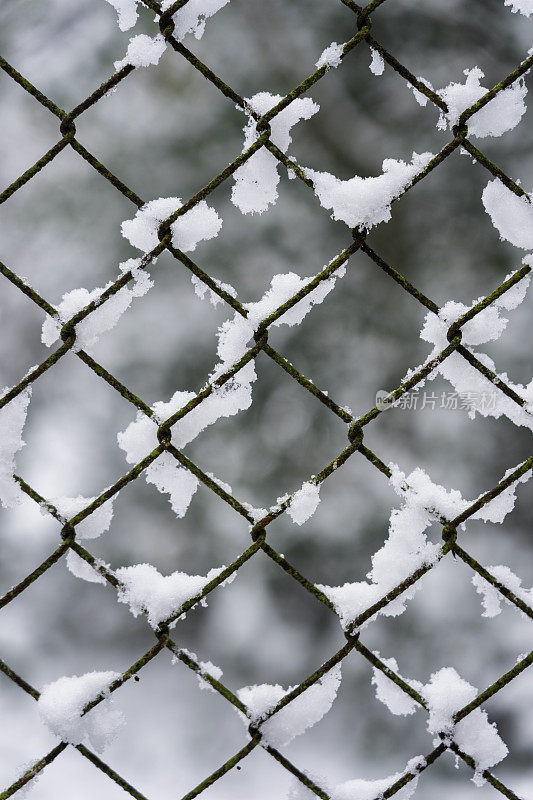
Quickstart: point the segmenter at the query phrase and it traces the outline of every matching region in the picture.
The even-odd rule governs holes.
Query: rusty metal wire
[[[389,479],[390,469],[364,442],[365,427],[382,413],[383,407],[375,407],[356,419],[276,351],[268,342],[269,326],[342,266],[359,250],[424,307],[438,314],[439,308],[371,248],[365,230],[354,230],[346,247],[304,287],[262,322],[255,334],[255,343],[234,366],[216,379],[161,425],[150,407],[82,349],[75,349],[77,325],[133,279],[128,271],[61,327],[62,344],[0,399],[0,410],[71,351],[130,404],[158,423],[158,446],[73,518],[67,519],[20,476],[13,476],[23,491],[58,521],[60,544],[42,563],[0,598],[0,609],[8,604],[72,549],[116,588],[120,584],[113,571],[94,558],[76,539],[76,526],[138,476],[163,453],[169,453],[250,524],[251,544],[197,595],[159,625],[155,633],[156,643],[114,681],[109,690],[115,692],[164,650],[198,674],[233,706],[246,715],[247,709],[232,691],[200,666],[188,651],[181,649],[170,637],[169,626],[261,551],[315,598],[335,613],[334,606],[321,590],[267,542],[267,527],[289,507],[290,496],[256,522],[245,504],[224,489],[171,442],[171,427],[252,360],[266,355],[346,424],[347,446],[313,478],[317,484],[322,483],[356,453]],[[262,117],[252,111],[242,97],[174,37],[173,14],[189,0],[178,0],[164,12],[157,0],[141,0],[158,16],[160,30],[170,47],[193,66],[224,95],[255,118],[260,135],[255,142],[159,226],[159,244],[140,261],[145,270],[165,249],[240,315],[245,317],[248,310],[171,242],[170,225],[207,196],[263,146],[302,182],[313,189],[312,180],[270,140],[270,123],[278,113],[327,74],[327,65],[315,70]],[[281,710],[355,650],[372,666],[383,673],[418,704],[427,710],[425,699],[363,644],[360,637],[361,626],[425,575],[434,565],[422,566],[353,621],[346,632],[346,643],[263,716],[261,723],[250,724],[247,744],[181,799],[192,800],[260,746],[322,800],[328,800],[329,794],[278,750],[262,740],[261,724]],[[0,68],[58,119],[61,138],[32,166],[0,194],[0,204],[37,176],[63,149],[70,147],[137,207],[145,202],[82,145],[76,135],[76,119],[134,71],[131,65],[124,66],[71,111],[65,112],[0,56]],[[461,343],[463,325],[523,278],[530,268],[525,266],[494,290],[449,328],[447,348],[389,394],[390,402],[397,400],[419,384],[451,354],[457,352],[517,405],[524,407],[527,402]],[[461,147],[517,196],[528,197],[523,189],[473,145],[468,136],[468,120],[500,92],[529,71],[533,65],[533,54],[460,115],[451,139],[405,190],[409,190]],[[442,543],[438,561],[452,554],[478,573],[531,620],[533,609],[502,584],[458,544],[458,527],[533,467],[533,455],[508,476],[486,492],[455,519],[442,519]],[[340,0],[353,15],[354,35],[344,46],[342,60],[359,46],[375,49],[390,66],[444,113],[448,110],[445,101],[410,72],[371,35],[371,16],[386,0],[374,0],[363,7],[350,0]],[[450,749],[475,771],[475,761],[457,745],[444,739],[426,756],[424,764],[396,781],[379,796],[388,799]],[[456,723],[502,689],[533,662],[532,651],[454,715]],[[0,794],[0,800],[11,797],[71,745],[62,741]],[[0,273],[46,313],[57,321],[59,312],[9,267],[0,262]],[[76,750],[133,797],[146,800],[145,796],[82,744]],[[37,701],[40,693],[1,660],[0,671]],[[487,770],[482,776],[505,797],[520,800],[517,794]],[[102,694],[87,705],[84,714],[104,699]]]

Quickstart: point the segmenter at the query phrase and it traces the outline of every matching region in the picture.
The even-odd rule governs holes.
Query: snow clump
[[[123,222],[121,226],[122,234],[133,246],[147,253],[154,249],[159,244],[158,231],[159,225],[182,206],[182,199],[175,197],[154,199],[138,209],[134,218]],[[222,225],[222,220],[214,209],[203,200],[177,219],[170,226],[173,246],[185,252],[191,252],[195,250],[199,242],[217,237]]]
[[[300,526],[308,520],[315,512],[318,507],[320,500],[319,493],[321,488],[317,484],[307,481],[302,484],[302,486],[293,496],[287,511],[293,522]]]
[[[265,684],[243,687],[237,691],[238,698],[247,708],[248,716],[240,715],[247,726],[251,721],[260,728],[264,741],[271,746],[278,747],[284,746],[322,719],[330,709],[336,697],[341,681],[341,666],[339,663],[307,689],[262,723],[264,716],[276,706],[280,700],[296,688],[295,686],[285,690],[282,686]]]
[[[125,32],[134,26],[138,18],[137,5],[140,0],[105,0],[117,11],[119,29]]]
[[[234,173],[234,184],[231,197],[233,204],[238,207],[243,214],[254,213],[263,213],[268,207],[276,202],[278,195],[277,187],[279,183],[278,162],[274,155],[263,147],[257,151],[241,166]],[[319,109],[319,105],[309,98],[296,98],[270,121],[271,131],[270,140],[285,154],[292,140],[290,132],[292,127],[301,120],[309,120]],[[246,100],[247,106],[257,114],[264,115],[282,100],[282,96],[261,92]],[[253,145],[260,135],[256,129],[256,119],[248,112],[248,121],[244,128],[244,151]]]
[[[130,259],[119,266],[122,273],[130,271],[133,277],[132,287],[124,286],[75,325],[76,340],[72,349],[76,351],[94,346],[102,334],[112,329],[132,303],[133,299],[145,295],[153,284],[147,272],[139,268],[140,260]],[[91,291],[84,288],[79,288],[66,293],[57,307],[58,318],[47,316],[43,322],[41,340],[48,348],[59,339],[62,325],[93,301],[98,301],[103,292],[114,284],[110,282],[103,287],[98,287]]]
[[[188,2],[173,15],[173,19],[175,26],[173,36],[181,42],[187,34],[192,33],[198,41],[201,39],[204,33],[207,19],[213,16],[221,9],[228,4],[230,0],[188,0]],[[173,4],[174,0],[163,0],[161,5],[163,12]]]
[[[80,676],[63,677],[45,686],[38,700],[38,707],[42,720],[52,733],[64,741],[76,746],[85,741],[100,753],[115,739],[116,733],[124,721],[121,712],[114,708],[113,701],[108,696],[83,716],[83,710],[87,704],[100,695],[108,693],[109,687],[113,682],[121,677],[120,673],[111,671],[103,672],[93,671]]]
[[[482,200],[485,210],[490,217],[493,224],[500,234],[500,239],[509,241],[512,245],[525,249],[533,249],[533,195],[518,196],[504,185],[498,178],[488,182],[482,194]]]
[[[113,497],[96,509],[86,518],[76,525],[76,539],[80,540],[97,538],[109,529],[113,515]],[[66,566],[74,576],[89,582],[105,584],[105,578],[87,562],[74,551],[69,548],[66,558]],[[65,519],[69,519],[73,517],[91,504],[97,498],[78,496],[74,498],[68,497],[60,497],[52,498],[51,502]]]
[[[526,401],[526,406],[521,406],[505,394],[457,352],[453,352],[435,368],[427,378],[433,381],[438,374],[450,382],[457,394],[465,399],[469,417],[473,419],[476,414],[497,419],[503,415],[508,417],[515,424],[533,429],[533,380],[526,386],[513,383],[504,372],[499,377]],[[524,299],[531,277],[527,275],[462,326],[462,344],[468,346],[471,352],[489,369],[496,372],[494,361],[484,353],[475,352],[471,347],[498,339],[507,326],[508,320],[503,312],[515,309]],[[480,298],[469,306],[449,300],[437,314],[428,311],[420,335],[423,340],[433,344],[433,349],[425,363],[429,362],[448,346],[447,332],[451,324],[460,318],[483,298]],[[419,368],[409,370],[404,379],[409,379]],[[505,280],[511,278],[514,273],[510,273]]]
[[[428,704],[429,715],[428,729],[431,734],[444,734],[456,743],[461,750],[475,760],[475,772],[472,780],[478,787],[486,783],[482,773],[502,760],[508,753],[508,748],[500,737],[495,724],[489,722],[486,711],[476,708],[454,725],[454,715],[477,697],[477,689],[460,677],[454,668],[448,666],[432,674],[430,680],[423,688],[422,693]],[[434,740],[434,746],[440,744],[440,737]]]
[[[383,546],[372,557],[372,568],[367,575],[368,581],[355,582],[333,587],[318,584],[318,588],[329,598],[334,605],[342,626],[346,629],[363,613],[420,568],[436,564],[442,553],[441,545],[429,542],[425,532],[433,522],[453,519],[467,509],[474,501],[464,500],[458,490],[448,490],[432,481],[423,469],[417,468],[407,476],[392,462],[390,484],[403,500],[402,506],[391,511],[389,535]],[[515,489],[519,483],[524,483],[531,478],[532,470],[528,470],[510,486],[470,516],[471,520],[501,523],[514,506],[516,499]],[[416,582],[397,597],[375,613],[387,616],[398,616],[405,611],[407,601],[412,599],[420,586],[420,582]],[[516,468],[505,472],[503,479],[507,478]]]
[[[491,584],[477,573],[472,577],[472,582],[476,590],[482,597],[482,603],[484,610],[482,616],[491,618],[497,616],[502,611],[502,600],[510,605],[514,605]],[[529,606],[533,608],[533,588],[528,590],[522,587],[522,581],[508,566],[502,565],[488,566],[487,571],[516,596]]]
[[[331,785],[319,777],[309,776],[313,782],[326,791],[331,800],[375,800],[382,797],[385,791],[406,775],[413,775],[414,777],[393,796],[399,800],[409,800],[416,791],[419,772],[427,765],[422,755],[411,758],[402,771],[381,779],[373,780],[355,779],[347,781],[337,785]],[[289,793],[287,800],[314,800],[316,794],[309,789],[299,780],[295,780]]]
[[[24,495],[18,484],[13,477],[15,469],[15,455],[25,444],[22,438],[22,433],[26,419],[28,407],[31,395],[31,388],[27,388],[0,409],[0,503],[5,508],[11,508],[22,502]],[[2,395],[6,394],[8,388],[4,388]]]
[[[410,186],[414,179],[428,164],[433,157],[432,153],[427,152],[422,154],[413,153],[411,163],[393,159],[384,159],[382,166],[383,173],[376,177],[363,178],[356,176],[348,180],[342,180],[327,172],[320,172],[307,168],[302,171],[313,181],[315,193],[323,207],[332,211],[332,219],[345,222],[350,228],[362,227],[369,230],[376,225],[391,220],[391,203],[397,198]]]
[[[153,37],[143,34],[135,36],[130,39],[125,57],[122,60],[114,61],[114,67],[117,72],[127,65],[135,67],[147,67],[153,65],[157,65],[166,48],[166,39],[159,33]]]
[[[523,80],[518,80],[500,92],[484,106],[467,120],[468,134],[480,138],[490,136],[497,137],[513,129],[520,121],[527,110],[524,100],[527,93],[527,88]],[[450,129],[457,123],[463,111],[469,108],[487,93],[488,89],[480,84],[480,80],[484,77],[484,73],[477,67],[464,70],[467,79],[464,84],[453,82],[437,92],[449,108],[447,113],[441,113],[437,126],[440,130]]]
[[[178,571],[166,576],[161,575],[153,565],[145,563],[117,569],[115,574],[120,583],[118,590],[118,601],[128,605],[134,617],[146,612],[149,624],[155,629],[164,621],[178,612],[185,603],[200,594],[207,584],[218,576],[225,570],[225,566],[211,569],[206,576],[192,575]],[[233,574],[222,583],[229,583],[234,579]],[[204,597],[202,604],[206,604]]]
[[[504,6],[510,6],[512,13],[519,13],[527,17],[533,16],[533,0],[504,0]]]
[[[383,74],[385,67],[385,63],[383,58],[379,52],[373,48],[371,48],[372,54],[372,58],[370,63],[369,68],[372,73],[377,76],[381,76]]]
[[[345,43],[337,44],[337,42],[332,42],[329,46],[325,48],[315,65],[319,69],[324,66],[328,69],[331,68],[335,68],[339,66],[341,62]]]

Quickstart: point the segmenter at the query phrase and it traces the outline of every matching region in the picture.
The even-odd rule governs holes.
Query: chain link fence
[[[78,325],[130,283],[135,276],[128,271],[61,326],[61,345],[0,398],[0,409],[4,408],[70,352],[137,410],[157,424],[157,447],[80,512],[68,520],[20,475],[13,476],[23,492],[57,520],[60,544],[37,568],[1,597],[0,607],[5,607],[72,550],[116,589],[121,584],[114,571],[100,562],[77,539],[76,527],[167,453],[250,524],[250,545],[196,595],[156,627],[154,644],[111,684],[108,691],[115,692],[160,654],[166,653],[203,678],[229,703],[252,720],[252,715],[235,693],[174,642],[169,631],[176,621],[240,569],[260,551],[311,595],[310,602],[320,602],[336,615],[335,607],[325,593],[268,543],[268,526],[290,507],[290,495],[257,522],[246,504],[225,489],[171,442],[171,428],[254,359],[268,358],[346,425],[347,445],[311,479],[317,485],[330,478],[351,457],[364,459],[388,479],[392,472],[382,458],[365,444],[365,429],[392,403],[416,388],[451,354],[458,354],[518,406],[525,409],[527,401],[462,344],[462,327],[526,276],[531,267],[525,266],[496,288],[488,287],[486,296],[448,328],[448,346],[389,394],[386,402],[355,418],[269,344],[269,327],[334,274],[358,251],[362,251],[375,266],[429,311],[439,314],[439,307],[373,250],[366,230],[354,229],[345,249],[300,290],[261,322],[254,334],[255,343],[233,367],[217,377],[185,405],[161,423],[153,409],[76,344]],[[171,225],[201,202],[263,147],[295,177],[313,190],[313,182],[304,171],[272,142],[270,125],[277,115],[319,81],[328,79],[329,65],[319,67],[262,116],[175,36],[173,15],[189,1],[178,0],[165,10],[154,0],[141,1],[158,16],[160,32],[177,57],[185,59],[230,101],[254,117],[259,138],[158,226],[158,244],[141,259],[140,270],[152,265],[165,250],[242,318],[249,313],[243,304],[172,243]],[[259,746],[318,797],[328,800],[330,794],[262,736],[262,725],[322,678],[353,651],[386,676],[417,704],[428,710],[427,700],[365,645],[360,634],[362,626],[422,578],[435,564],[424,565],[360,614],[345,630],[346,643],[261,718],[250,723],[247,744],[181,799],[192,800],[234,768]],[[136,69],[128,63],[68,113],[0,57],[2,71],[59,120],[60,139],[38,161],[0,194],[0,204],[41,173],[64,149],[69,147],[139,209],[146,203],[77,139],[76,120]],[[502,583],[461,546],[457,528],[526,474],[533,465],[533,455],[453,519],[441,518],[442,542],[436,563],[452,556],[469,566],[531,620],[533,609]],[[406,188],[407,192],[461,148],[518,197],[528,197],[525,191],[469,140],[468,120],[533,66],[533,54],[459,116],[451,139]],[[342,48],[341,60],[348,59],[355,48],[370,48],[443,114],[449,112],[445,101],[383,47],[372,35],[372,15],[386,14],[385,0],[374,0],[363,7],[350,0],[341,0],[353,17],[354,36]],[[388,787],[379,797],[391,798],[450,749],[475,772],[475,760],[444,735],[423,761]],[[531,651],[454,715],[457,723],[501,690],[533,663]],[[0,793],[1,800],[15,795],[71,745],[61,742],[30,767],[18,780]],[[0,262],[0,273],[55,321],[59,312],[10,267]],[[79,744],[76,749],[89,761],[133,797],[146,800],[145,796],[86,746]],[[37,701],[39,692],[1,660],[2,673]],[[519,796],[487,769],[482,776],[504,797],[520,800]],[[84,714],[102,702],[107,695],[102,694],[85,706]]]

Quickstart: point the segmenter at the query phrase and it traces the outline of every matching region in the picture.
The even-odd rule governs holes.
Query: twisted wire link
[[[0,599],[0,608],[9,603],[42,575],[71,548],[116,589],[122,587],[114,572],[76,541],[76,526],[138,476],[165,451],[249,522],[252,544],[196,595],[155,629],[156,643],[112,683],[108,691],[115,692],[165,649],[205,680],[241,713],[252,717],[240,699],[170,638],[169,627],[240,569],[242,565],[260,550],[334,614],[334,605],[319,588],[266,541],[266,527],[289,508],[292,495],[274,505],[260,521],[253,518],[248,506],[226,491],[171,442],[172,426],[263,352],[348,426],[348,445],[313,478],[317,485],[324,481],[357,451],[389,479],[391,470],[363,441],[363,428],[383,411],[373,407],[356,420],[271,346],[268,340],[269,327],[360,250],[424,307],[438,315],[440,308],[368,246],[366,231],[353,231],[353,241],[306,285],[261,322],[255,333],[255,342],[237,363],[202,389],[191,401],[162,423],[146,403],[82,349],[76,348],[76,326],[133,279],[131,271],[124,273],[94,300],[61,325],[62,344],[0,399],[0,409],[71,351],[131,404],[158,424],[158,446],[73,518],[67,519],[20,476],[14,476],[23,492],[51,514],[61,525],[61,542],[43,562]],[[260,746],[318,797],[329,800],[329,794],[262,737],[261,725],[278,713],[355,650],[426,710],[427,704],[423,697],[360,641],[360,628],[434,567],[448,552],[460,558],[531,620],[533,610],[457,544],[457,528],[533,467],[533,455],[451,521],[441,518],[443,543],[435,563],[424,565],[361,614],[345,629],[346,644],[249,728],[250,741],[206,779],[184,796],[183,800],[195,798]],[[140,260],[140,269],[147,269],[165,249],[237,313],[246,318],[248,309],[172,243],[171,224],[211,193],[263,147],[312,190],[313,181],[270,140],[270,121],[327,74],[328,66],[318,68],[262,116],[174,36],[173,14],[189,1],[178,0],[164,11],[156,0],[142,0],[159,18],[159,27],[168,44],[256,122],[258,138],[214,178],[159,225],[159,244]],[[131,65],[124,66],[67,114],[0,56],[0,68],[60,120],[61,139],[0,194],[0,205],[31,180],[68,145],[139,209],[145,202],[77,140],[75,120],[136,69]],[[457,352],[527,413],[526,401],[498,375],[489,369],[461,342],[461,327],[528,274],[530,267],[522,267],[448,328],[448,346],[388,395],[393,402],[426,378],[452,353]],[[453,137],[404,190],[408,191],[461,147],[519,197],[528,197],[523,189],[467,139],[469,119],[502,91],[525,74],[533,64],[532,55],[464,112],[453,129]],[[362,7],[351,0],[340,1],[356,15],[357,33],[343,45],[342,60],[363,41],[380,54],[389,65],[444,113],[448,111],[445,101],[410,72],[371,35],[371,14],[386,0],[375,0]],[[533,651],[456,713],[454,721],[458,723],[532,664]],[[416,770],[405,774],[379,796],[389,798],[450,749],[475,771],[476,763],[453,742],[440,743]],[[14,795],[69,746],[62,741],[0,795],[0,800]],[[48,315],[59,321],[58,311],[6,265],[0,263],[0,272]],[[78,751],[132,796],[145,800],[144,796],[83,745],[77,745]],[[0,671],[37,700],[40,693],[0,660]],[[483,777],[504,796],[519,800],[516,794],[486,770]],[[82,713],[87,713],[104,699],[103,694],[89,702]]]

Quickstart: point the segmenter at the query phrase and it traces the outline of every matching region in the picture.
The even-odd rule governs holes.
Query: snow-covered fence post
[[[135,617],[144,617],[157,641],[123,672],[107,671],[60,678],[38,691],[1,660],[2,673],[37,701],[43,722],[61,741],[0,793],[0,800],[16,795],[70,745],[133,797],[147,799],[97,755],[117,733],[124,720],[113,704],[113,694],[155,658],[166,654],[195,673],[201,685],[222,695],[242,717],[248,737],[243,747],[183,798],[195,798],[260,746],[296,778],[291,797],[337,800],[412,796],[420,775],[449,749],[470,767],[477,785],[487,781],[507,798],[521,798],[489,771],[507,755],[507,748],[481,706],[533,663],[531,652],[480,693],[451,668],[440,668],[426,683],[402,677],[396,660],[371,652],[360,638],[364,628],[379,615],[399,616],[418,589],[421,578],[450,555],[469,565],[487,617],[500,613],[502,599],[533,620],[533,594],[507,566],[483,566],[462,547],[462,533],[470,519],[501,523],[514,504],[516,488],[532,476],[533,456],[509,469],[498,484],[472,500],[436,484],[420,468],[406,475],[397,464],[387,463],[365,443],[366,427],[411,390],[440,374],[459,393],[498,391],[494,404],[470,409],[470,415],[506,417],[516,425],[533,429],[533,382],[523,387],[498,372],[490,357],[472,348],[500,337],[507,323],[505,315],[525,299],[533,256],[469,306],[450,301],[440,308],[376,252],[369,241],[372,228],[391,219],[393,205],[454,153],[463,151],[491,175],[480,199],[502,238],[525,250],[533,249],[533,197],[474,145],[472,139],[499,136],[517,126],[526,111],[524,78],[533,65],[532,54],[490,90],[482,85],[483,73],[476,67],[465,71],[466,81],[435,90],[425,78],[417,78],[372,36],[370,13],[386,13],[385,0],[374,0],[363,7],[350,0],[341,0],[353,16],[353,36],[345,44],[331,43],[318,58],[315,70],[284,97],[263,91],[244,99],[182,43],[188,33],[201,38],[205,26],[230,0],[107,0],[116,10],[121,31],[135,26],[141,2],[155,13],[160,30],[132,37],[112,76],[68,113],[0,57],[0,68],[59,120],[60,139],[0,195],[0,204],[37,176],[63,149],[70,148],[137,207],[133,217],[122,222],[122,234],[140,253],[120,265],[116,279],[103,287],[71,291],[53,305],[7,265],[0,263],[0,273],[43,311],[42,342],[55,350],[0,398],[0,501],[6,509],[31,499],[58,522],[58,546],[42,563],[2,595],[0,607],[5,607],[63,557],[74,576],[93,583],[109,584]],[[174,197],[143,200],[79,142],[75,120],[136,70],[155,65],[168,47],[191,64],[245,115],[242,147],[230,164],[188,200]],[[408,370],[401,384],[365,413],[358,416],[338,404],[276,350],[268,338],[277,325],[297,325],[336,288],[352,255],[359,251],[428,311],[421,335],[433,347],[423,365]],[[250,686],[234,691],[221,682],[222,670],[176,644],[170,633],[189,610],[205,604],[213,589],[230,584],[243,564],[261,552],[338,617],[347,642],[296,686]],[[237,498],[229,486],[194,463],[183,450],[208,426],[250,407],[258,358],[269,358],[346,425],[346,443],[335,459],[263,510]],[[307,93],[358,48],[369,49],[371,71],[378,76],[388,67],[405,79],[419,105],[433,104],[439,111],[438,128],[451,131],[451,138],[438,153],[413,153],[410,162],[386,158],[380,176],[345,180],[298,163],[288,154],[294,126],[318,113],[319,106]],[[116,437],[130,467],[97,497],[46,498],[15,471],[33,383],[65,357],[76,357],[130,404],[137,417]],[[138,299],[157,285],[156,258],[166,250],[190,273],[197,294],[214,304],[225,303],[233,314],[218,330],[218,360],[200,391],[177,390],[169,400],[148,405],[89,355],[92,347]],[[304,183],[311,199],[347,225],[346,246],[320,269],[310,263],[310,277],[279,273],[257,302],[240,301],[234,288],[208,274],[186,254],[220,233],[224,221],[209,201],[215,187],[232,184],[231,201],[244,214],[263,213],[277,201],[281,172]],[[164,577],[150,563],[113,568],[94,557],[84,544],[111,528],[114,500],[126,485],[142,477],[167,496],[175,515],[183,518],[198,487],[205,486],[249,523],[250,541],[229,565],[214,566],[205,576],[177,571]],[[372,783],[358,779],[336,786],[305,771],[282,754],[286,744],[323,718],[333,704],[341,681],[342,662],[351,652],[361,655],[371,667],[377,698],[395,714],[411,714],[421,707],[428,715],[428,731],[435,736],[431,752],[414,756],[400,772]],[[268,526],[286,512],[295,524],[303,525],[319,507],[321,486],[351,457],[364,459],[390,482],[400,498],[382,547],[373,556],[369,580],[334,586],[313,583],[268,542]],[[533,15],[533,0],[504,0],[514,13]],[[442,541],[430,542],[425,532],[434,522],[442,527]]]

